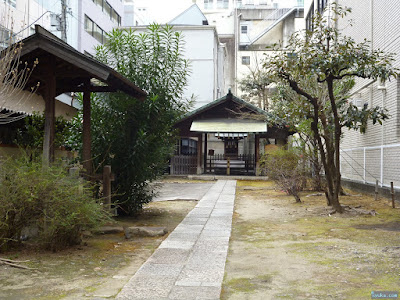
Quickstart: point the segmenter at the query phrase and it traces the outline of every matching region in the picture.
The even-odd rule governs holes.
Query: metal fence
[[[369,147],[363,147],[348,149],[344,149],[340,151],[341,155],[341,174],[343,178],[370,184],[375,184],[377,179],[381,187],[390,187],[390,182],[394,183],[395,188],[400,188],[400,144],[394,144],[390,145],[386,145]]]

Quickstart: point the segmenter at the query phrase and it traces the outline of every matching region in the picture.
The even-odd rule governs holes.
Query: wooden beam
[[[113,87],[107,86],[90,86],[89,89],[79,86],[72,86],[65,85],[65,86],[58,89],[57,88],[57,93],[58,95],[66,92],[83,92],[87,91],[94,92],[117,92],[117,89]]]
[[[92,175],[92,168],[91,145],[91,110],[90,95],[90,91],[88,88],[83,94],[83,133],[82,131],[83,145],[82,154],[83,166],[88,176]],[[88,79],[85,86],[90,86],[90,81]]]
[[[56,79],[54,69],[54,63],[53,59],[50,59],[49,63],[44,66],[47,70],[47,74],[45,94],[45,113],[44,111],[45,119],[44,138],[43,145],[43,149],[42,160],[43,166],[47,166],[54,161],[54,148],[55,126],[55,109]]]

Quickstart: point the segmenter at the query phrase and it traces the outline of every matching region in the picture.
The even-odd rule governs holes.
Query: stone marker
[[[168,231],[165,227],[140,227],[134,226],[136,227],[128,227],[124,228],[126,238],[129,239],[133,236],[148,237],[162,236],[169,232]]]
[[[122,233],[124,232],[124,228],[120,226],[102,226],[97,230],[93,233],[100,234],[113,234]]]

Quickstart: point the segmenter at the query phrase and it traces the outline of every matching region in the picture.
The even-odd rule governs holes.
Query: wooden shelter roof
[[[45,123],[43,149],[43,161],[44,165],[51,163],[54,159],[55,117],[55,97],[63,93],[70,92],[83,92],[83,128],[82,132],[83,142],[82,158],[84,167],[88,175],[92,174],[91,139],[91,104],[90,98],[91,92],[112,92],[121,91],[139,100],[144,100],[147,94],[133,83],[111,68],[100,62],[79,52],[72,47],[38,25],[35,25],[35,34],[32,35],[22,40],[22,48],[20,57],[20,61],[26,62],[30,67],[37,59],[38,63],[24,88],[28,90],[39,82],[40,84],[35,92],[43,97],[45,104]]]
[[[181,136],[189,137],[192,136],[199,136],[200,132],[192,131],[191,128],[193,128],[192,124],[210,121],[213,128],[209,133],[220,131],[214,125],[226,119],[226,123],[231,123],[237,121],[243,122],[247,119],[249,124],[245,124],[248,129],[255,120],[266,123],[269,113],[246,101],[235,96],[229,90],[228,94],[184,115],[182,119],[175,124],[175,128],[178,128]],[[286,138],[290,133],[285,128],[281,128],[277,126],[268,126],[268,131],[249,130],[248,132],[257,133],[260,137],[277,138]]]
[[[42,66],[53,65],[56,79],[56,95],[68,92],[84,92],[83,86],[88,79],[97,79],[101,84],[90,83],[90,92],[110,92],[121,91],[129,95],[138,99],[143,100],[147,94],[133,83],[111,68],[104,64],[88,56],[81,53],[69,45],[47,31],[39,25],[35,25],[35,34],[32,35],[22,40],[23,46],[21,52],[21,61],[27,61],[29,65],[37,59],[39,63],[33,72],[25,89],[29,89],[39,81],[40,85],[37,91],[38,94],[43,94],[47,80],[43,79],[49,75],[42,71],[45,70]]]

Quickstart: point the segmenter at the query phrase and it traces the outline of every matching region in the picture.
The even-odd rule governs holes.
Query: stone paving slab
[[[196,206],[164,241],[147,261],[142,266],[124,287],[115,299],[129,300],[151,300],[182,299],[186,300],[195,299],[210,299],[215,300],[220,298],[222,284],[231,231],[236,184],[236,180],[219,180],[211,186]]]

